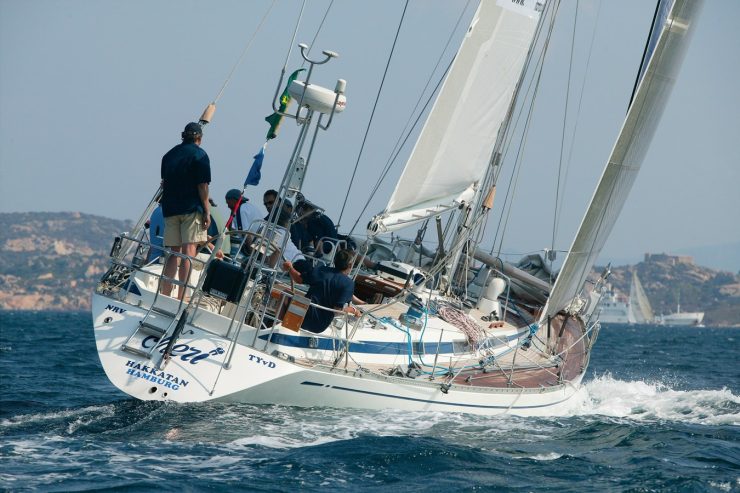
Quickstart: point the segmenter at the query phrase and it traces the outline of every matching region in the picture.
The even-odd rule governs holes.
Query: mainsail
[[[506,115],[535,33],[543,2],[535,0],[500,0],[481,2],[458,53],[392,196],[384,212],[373,218],[368,231],[371,235],[398,229],[455,207],[471,200],[490,160],[497,134]]]
[[[652,27],[661,31],[654,50],[646,59],[647,67],[643,72],[619,136],[576,236],[563,264],[541,317],[541,323],[567,307],[582,287],[613,226],[616,221],[643,161],[663,111],[667,99],[675,82],[692,30],[691,25],[697,17],[703,0],[676,0],[663,24]]]

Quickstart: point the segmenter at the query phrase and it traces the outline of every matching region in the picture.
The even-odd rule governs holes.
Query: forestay
[[[489,163],[497,134],[506,115],[535,32],[543,2],[535,0],[499,0],[481,2],[458,53],[393,194],[384,212],[374,217],[369,227],[370,235],[396,230],[470,201]]]
[[[583,285],[621,210],[643,161],[661,116],[667,99],[676,79],[689,40],[692,24],[698,15],[703,0],[676,0],[667,19],[663,23],[660,36],[634,96],[621,131],[580,227],[555,283],[540,321],[544,322],[569,305]]]

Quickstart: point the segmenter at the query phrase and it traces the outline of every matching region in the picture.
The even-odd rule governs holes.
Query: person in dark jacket
[[[322,245],[322,242],[331,242],[335,243],[338,239],[338,234],[335,226],[332,220],[327,216],[314,204],[304,199],[297,207],[297,213],[299,217],[303,217],[301,222],[304,229],[302,237],[308,244],[301,248],[304,252],[307,245],[314,250],[320,255],[331,251],[331,245],[326,244]]]

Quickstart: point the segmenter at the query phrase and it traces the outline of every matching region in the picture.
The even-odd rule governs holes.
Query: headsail
[[[535,32],[543,2],[536,0],[499,0],[481,2],[459,51],[392,196],[384,212],[373,218],[368,232],[372,235],[398,229],[455,207],[474,196],[476,185],[482,178],[489,163],[494,144],[500,127],[505,118]]]
[[[660,36],[640,80],[621,131],[586,213],[552,290],[546,306],[541,315],[541,322],[566,308],[582,287],[612,228],[623,206],[645,156],[676,78],[696,19],[699,13],[703,0],[675,0],[668,17],[661,27],[653,26],[661,31]]]

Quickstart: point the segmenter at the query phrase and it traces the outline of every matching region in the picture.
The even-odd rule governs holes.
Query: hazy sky
[[[79,211],[117,218],[136,219],[158,186],[160,157],[178,141],[184,123],[195,119],[214,98],[272,0],[204,2],[200,1],[0,0],[0,211]],[[707,0],[677,83],[640,175],[601,260],[637,260],[645,252],[692,252],[705,245],[740,244],[740,97],[736,88],[739,74],[740,38],[735,24],[740,17],[740,1]],[[651,2],[579,0],[566,145],[574,145],[557,248],[567,248],[621,126],[653,10]],[[347,110],[336,118],[330,131],[320,134],[304,192],[337,221],[404,4],[401,0],[335,0],[315,47],[339,52],[340,57],[316,70],[314,81],[332,89],[337,78],[347,79]],[[213,123],[207,127],[203,145],[212,160],[212,194],[222,209],[225,190],[241,186],[253,156],[263,142],[272,99],[300,7],[299,0],[278,0],[219,102]],[[342,223],[346,227],[355,221],[438,58],[445,67],[455,51],[442,49],[467,2],[463,0],[411,0]],[[543,77],[542,101],[531,130],[518,193],[530,199],[512,211],[508,252],[526,253],[550,246],[555,169],[559,149],[576,0],[565,1],[553,39],[552,55]],[[264,190],[277,187],[297,134],[296,125],[285,121],[279,137],[268,146],[261,185],[247,191],[258,205]],[[310,43],[330,0],[309,0],[296,41]],[[413,137],[361,222],[383,209],[412,145]],[[477,3],[470,2],[452,45],[457,46]],[[301,66],[294,50],[287,69]],[[577,127],[574,123],[578,100],[582,101]]]

